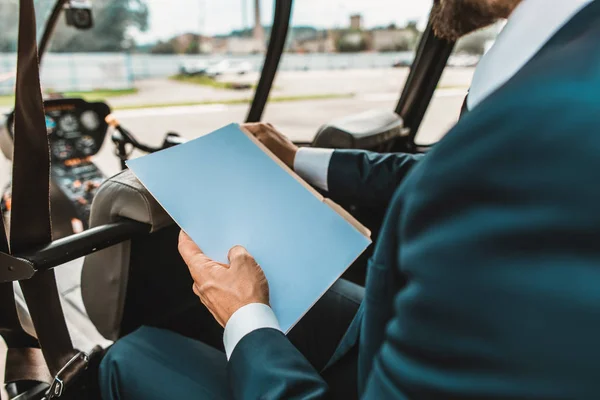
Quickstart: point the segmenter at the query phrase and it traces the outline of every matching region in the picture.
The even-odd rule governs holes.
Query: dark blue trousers
[[[109,400],[124,399],[128,400],[179,399],[230,399],[230,386],[236,383],[227,381],[227,358],[221,350],[201,342],[165,329],[153,327],[143,327],[121,339],[110,348],[102,363],[100,370],[100,383],[103,399]],[[332,398],[357,399],[356,388],[351,382],[356,382],[357,366],[357,350],[352,349],[336,363],[323,371],[355,315],[364,294],[364,288],[341,279],[324,295],[288,335],[290,340],[322,375],[329,385]]]

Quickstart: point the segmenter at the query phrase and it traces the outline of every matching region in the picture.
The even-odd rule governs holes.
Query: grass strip
[[[250,98],[245,98],[241,99],[218,100],[210,101],[196,101],[182,102],[160,103],[140,104],[136,104],[117,106],[113,107],[114,110],[125,110],[151,108],[160,108],[186,106],[207,105],[213,105],[218,104],[229,105],[250,104],[253,100]],[[300,101],[319,100],[325,100],[351,98],[354,97],[354,94],[319,94],[317,95],[308,95],[290,96],[274,97],[269,99],[269,103],[276,103]]]
[[[105,100],[105,99],[135,94],[139,91],[136,87],[129,89],[103,89],[91,91],[83,91],[63,92],[59,94],[66,98],[82,98],[87,101],[92,102]],[[0,106],[14,107],[15,98],[14,95],[0,95]],[[48,92],[45,94],[49,95],[56,92]]]

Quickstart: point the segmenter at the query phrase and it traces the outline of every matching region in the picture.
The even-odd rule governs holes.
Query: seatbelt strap
[[[47,244],[52,241],[51,232],[49,190],[50,184],[50,156],[39,74],[36,34],[36,22],[33,0],[20,0],[18,54],[15,99],[12,198],[10,236],[8,241],[4,228],[0,233],[0,246],[6,245],[12,254]],[[20,283],[44,358],[51,376],[61,377],[53,380],[49,397],[60,396],[65,385],[83,368],[87,367],[87,356],[74,350],[63,313],[53,269],[37,273],[30,279]],[[7,365],[11,370],[8,377],[17,380],[16,372],[21,371],[22,379],[48,380],[48,374],[39,365],[40,358],[35,351],[20,350],[20,356],[12,350],[8,360],[26,365]],[[3,284],[0,295],[5,309],[10,309],[4,316],[4,324],[14,328],[16,311],[12,287]],[[16,316],[19,334],[24,334]]]
[[[49,371],[41,349],[31,348],[14,348],[8,350],[6,361],[6,365],[11,367],[6,369],[5,374],[4,383],[9,383],[27,380],[28,381],[35,381],[51,383],[53,378]]]
[[[11,216],[9,245],[12,254],[47,244],[52,241],[50,214],[49,188],[50,182],[50,154],[39,74],[36,34],[36,21],[33,0],[20,0],[19,31],[14,123],[14,143]],[[30,279],[20,283],[40,344],[50,371],[54,376],[74,354],[73,348],[64,317],[53,270],[49,270],[41,273],[37,273]]]
[[[0,283],[0,303],[3,307],[0,307],[0,334],[4,339],[9,347],[12,347],[19,344],[14,342],[14,338],[15,332],[23,331],[22,330],[16,309],[12,282],[8,282],[4,283]],[[4,220],[0,215],[0,251],[9,255],[9,248]]]

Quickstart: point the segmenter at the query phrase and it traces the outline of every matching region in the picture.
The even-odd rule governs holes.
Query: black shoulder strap
[[[50,161],[49,148],[40,82],[36,35],[36,24],[33,0],[20,0],[18,52],[14,125],[14,142],[10,236],[8,241],[3,221],[0,231],[0,246],[2,251],[9,251],[13,254],[47,244],[52,241],[51,230],[49,196],[50,174]],[[30,279],[20,283],[44,357],[51,375],[57,375],[78,353],[73,347],[66,324],[58,293],[54,271],[49,270],[37,273]],[[3,327],[21,337],[25,336],[20,325],[15,309],[14,296],[11,283],[3,283],[0,288],[0,298],[3,303],[3,311],[0,315]],[[25,379],[32,379],[33,369],[40,367],[33,362],[30,367],[7,365],[7,376],[11,374],[10,367],[22,371]],[[18,345],[19,341],[7,344],[14,349]],[[22,361],[27,358],[16,357]]]
[[[39,74],[36,34],[36,24],[33,0],[20,0],[19,32],[14,129],[14,142],[11,217],[9,246],[12,254],[49,243],[52,239],[51,231],[49,195],[50,179],[50,154]],[[56,374],[74,354],[73,348],[59,300],[54,271],[50,270],[35,275],[29,280],[20,282],[41,347],[51,373]]]

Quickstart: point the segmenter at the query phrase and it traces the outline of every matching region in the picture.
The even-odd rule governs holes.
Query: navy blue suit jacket
[[[575,399],[598,398],[600,387],[600,203],[600,1],[594,1],[565,25],[519,73],[463,118],[432,151],[417,163],[418,156],[335,151],[330,166],[329,180],[330,196],[389,207],[368,272],[366,292],[361,311],[342,345],[359,340],[359,393],[366,399],[438,398],[477,399]],[[321,377],[281,333],[262,328],[241,339],[227,366],[234,397],[241,399],[324,398],[328,387]]]

